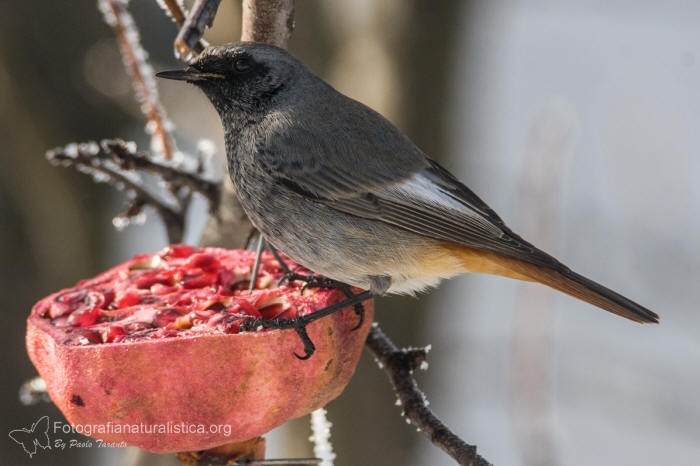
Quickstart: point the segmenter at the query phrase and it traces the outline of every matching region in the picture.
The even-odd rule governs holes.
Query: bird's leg
[[[278,280],[278,284],[282,284],[286,282],[291,282],[296,280],[305,282],[300,292],[303,294],[306,289],[311,288],[343,289],[344,287],[349,289],[348,285],[338,281],[322,276],[297,274],[290,269],[286,264],[275,247],[268,243],[267,246],[277,260],[284,272],[284,275]],[[349,297],[348,293],[344,293]]]
[[[315,346],[308,335],[306,328],[309,324],[319,319],[329,315],[349,306],[353,306],[374,297],[372,291],[365,291],[359,294],[351,296],[344,300],[315,311],[306,315],[294,318],[272,319],[268,320],[263,318],[248,321],[243,323],[240,327],[241,332],[254,330],[258,328],[269,329],[294,329],[302,340],[305,354],[301,355],[294,353],[297,358],[304,360],[310,358],[313,354],[315,350]]]
[[[307,288],[316,288],[339,289],[345,294],[348,299],[354,296],[349,285],[323,276],[305,275],[297,274],[291,271],[279,254],[275,247],[268,243],[267,246],[270,250],[284,271],[284,275],[279,279],[278,283],[280,284],[297,280],[305,282],[300,291],[302,295]],[[360,329],[364,321],[364,317],[365,309],[361,302],[354,305],[355,314],[359,317],[359,322],[352,330]]]
[[[249,282],[249,293],[252,293],[253,290],[257,281],[257,277],[259,270],[261,258],[265,243],[265,239],[260,232],[257,246],[256,251],[256,255],[254,263]]]
[[[292,272],[284,261],[281,257],[278,251],[272,244],[268,243],[267,245],[268,249],[272,252],[273,255],[280,265],[284,272],[284,276],[279,280],[279,284],[283,282],[285,276],[292,274]]]

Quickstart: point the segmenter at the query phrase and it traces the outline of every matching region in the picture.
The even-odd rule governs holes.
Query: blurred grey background
[[[689,1],[470,1],[345,1],[299,0],[291,51],[343,92],[384,113],[432,157],[438,159],[490,204],[515,230],[572,267],[661,313],[660,326],[638,326],[545,288],[487,276],[461,276],[416,299],[391,297],[378,302],[377,319],[398,345],[432,345],[429,371],[417,375],[435,413],[488,459],[498,465],[694,465],[700,463],[700,293],[700,183],[700,3]],[[110,223],[124,197],[78,174],[46,163],[45,150],[70,142],[122,136],[147,148],[147,138],[111,33],[91,1],[4,2],[0,24],[0,291],[5,300],[0,322],[8,335],[0,340],[6,374],[1,385],[0,420],[5,431],[28,426],[42,415],[63,419],[53,405],[20,406],[16,392],[22,382],[36,374],[24,351],[25,318],[35,300],[141,252],[149,252],[165,246],[165,234],[154,215],[144,224],[116,233]],[[328,406],[338,465],[450,465],[450,459],[400,418],[388,380],[366,353],[346,392]],[[213,139],[221,156],[223,141],[218,117],[200,93],[165,81],[159,91],[184,149],[193,150],[199,138]],[[15,465],[172,464],[172,457],[142,456],[136,450],[92,449],[40,452],[31,460],[7,436],[0,444],[2,462]],[[175,30],[152,1],[134,1],[132,9],[156,70],[178,66],[170,52]],[[299,419],[268,435],[268,457],[310,455],[308,419]],[[224,0],[208,39],[214,44],[237,40],[241,8],[238,0]],[[195,212],[187,239],[196,243],[204,214]]]

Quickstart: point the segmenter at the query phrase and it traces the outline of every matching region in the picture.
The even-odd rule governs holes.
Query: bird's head
[[[241,43],[222,46],[208,47],[185,70],[162,71],[155,75],[162,78],[187,81],[202,89],[222,116],[231,112],[258,112],[269,108],[272,102],[286,92],[292,83],[306,68],[297,60],[283,49],[269,45],[254,43]]]

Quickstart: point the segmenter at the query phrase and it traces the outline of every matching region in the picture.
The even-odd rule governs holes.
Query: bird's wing
[[[297,193],[336,210],[360,217],[386,223],[416,234],[496,254],[506,261],[501,263],[505,268],[607,310],[639,322],[658,322],[658,315],[613,291],[572,271],[552,257],[532,245],[510,230],[493,210],[446,170],[428,158],[386,120],[361,105],[360,111],[339,117],[327,108],[316,113],[315,120],[307,122],[308,130],[296,126],[293,130],[271,131],[265,134],[271,135],[255,153],[257,160],[273,178]],[[330,137],[320,141],[317,134],[325,134]],[[320,121],[318,115],[325,115]]]
[[[535,247],[510,230],[496,213],[476,195],[436,162],[428,159],[429,166],[398,183],[353,197],[349,197],[323,202],[328,206],[357,216],[379,220],[418,234],[473,248],[492,252],[531,263],[557,268],[565,267],[553,258]]]
[[[293,117],[285,113],[272,113],[265,121],[263,135],[255,148],[255,160],[271,176],[291,189],[308,197],[320,200],[334,200],[352,197],[397,183],[428,165],[425,155],[404,135],[382,116],[362,104],[338,94],[333,94],[328,98],[314,102],[314,107],[301,115]]]
[[[256,152],[256,159],[270,176],[296,193],[346,213],[391,224],[417,234],[552,267],[561,265],[555,259],[539,250],[512,232],[492,209],[445,169],[425,156],[413,143],[382,117],[359,103],[353,122],[346,116],[295,124],[293,130],[282,121],[275,128],[268,128],[266,139]],[[328,134],[328,138],[320,139],[317,134]]]

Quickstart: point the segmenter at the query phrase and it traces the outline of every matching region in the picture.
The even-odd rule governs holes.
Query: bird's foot
[[[279,279],[278,283],[281,284],[285,282],[289,283],[296,280],[305,282],[300,291],[301,296],[306,290],[310,288],[337,289],[341,290],[347,298],[351,298],[356,295],[353,294],[350,286],[344,283],[323,276],[315,275],[303,275],[292,272],[289,272]],[[354,304],[354,310],[359,319],[358,324],[351,330],[357,330],[363,325],[365,310],[361,302]]]
[[[319,275],[304,275],[289,271],[284,274],[278,281],[279,286],[285,283],[290,283],[294,281],[301,281],[305,283],[299,292],[303,295],[306,290],[310,288],[339,289],[347,285],[341,282]]]
[[[270,319],[260,318],[244,322],[240,327],[240,332],[252,331],[260,328],[265,329],[294,329],[299,336],[304,346],[304,355],[294,353],[297,358],[305,360],[311,357],[315,351],[315,346],[313,342],[310,338],[306,329],[309,324],[319,319],[351,305],[355,306],[355,312],[360,316],[360,323],[353,330],[358,329],[362,324],[364,320],[364,308],[361,303],[373,297],[371,291],[365,291],[357,295],[352,294],[348,285],[340,284],[347,288],[346,299],[306,315],[294,318]],[[358,305],[360,310],[358,313]]]

